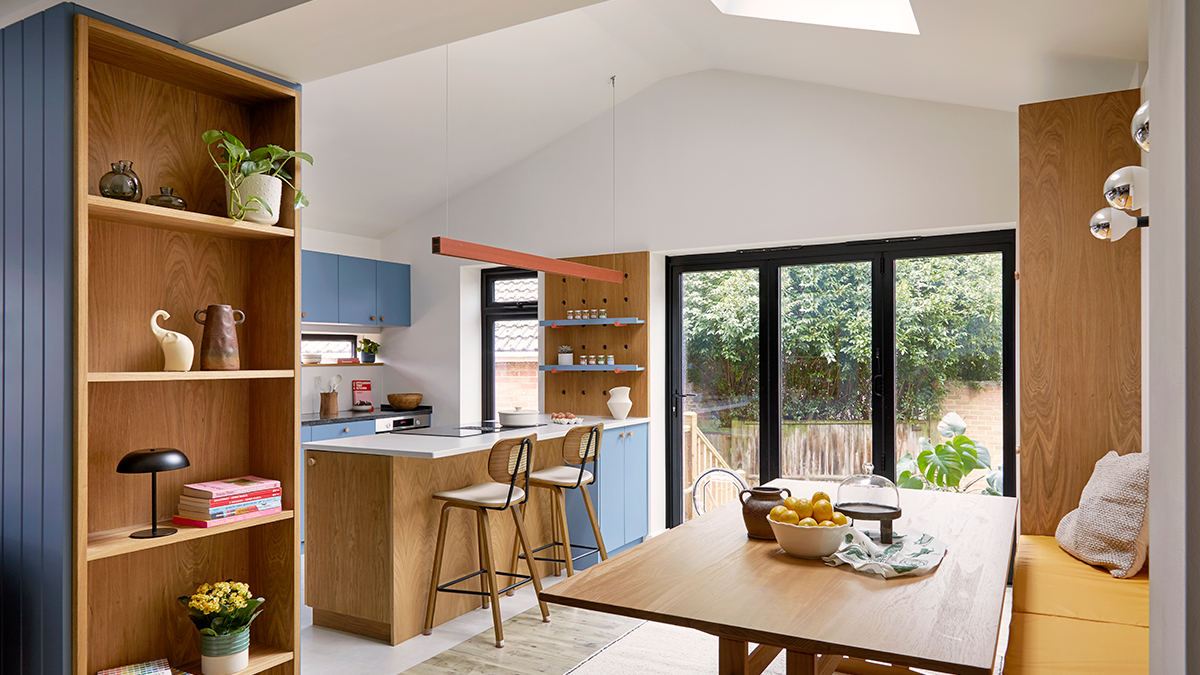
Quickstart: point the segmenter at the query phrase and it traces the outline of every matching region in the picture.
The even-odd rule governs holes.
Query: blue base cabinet
[[[649,452],[648,424],[640,424],[605,431],[596,468],[597,479],[595,483],[586,487],[595,505],[602,535],[610,556],[641,542],[648,533],[648,464]],[[567,490],[567,514],[569,531],[572,543],[595,546],[596,542],[581,495],[578,490]],[[586,569],[600,560],[598,554],[592,554],[578,561],[575,569]]]

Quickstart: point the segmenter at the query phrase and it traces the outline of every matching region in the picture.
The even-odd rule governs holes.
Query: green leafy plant
[[[369,354],[377,354],[381,345],[365,337],[360,340],[359,347],[359,351]]]
[[[274,216],[270,205],[253,194],[244,198],[238,190],[248,176],[263,175],[278,178],[294,190],[295,194],[294,208],[299,209],[309,205],[308,199],[292,182],[293,178],[285,169],[285,164],[290,160],[304,160],[311,165],[314,159],[307,153],[286,150],[278,145],[272,145],[250,150],[235,136],[228,132],[220,130],[210,130],[202,133],[202,139],[214,164],[221,172],[230,189],[229,216],[235,220],[243,220],[248,212],[261,209]],[[220,151],[222,159],[218,159],[213,150],[214,143]]]
[[[202,584],[192,596],[179,596],[178,601],[189,611],[189,617],[202,635],[234,635],[247,629],[262,610],[258,608],[265,602],[265,598],[253,598],[246,583],[235,582],[231,579],[217,584]]]
[[[572,354],[573,352],[572,347],[568,345],[561,345],[558,350],[558,354]]]
[[[965,435],[966,423],[957,413],[952,412],[944,416],[937,426],[939,434],[947,441],[935,446],[929,439],[922,437],[918,440],[922,449],[915,458],[908,452],[897,461],[897,483],[900,487],[912,489],[931,489],[956,492],[966,492],[981,480],[986,480],[987,486],[982,490],[983,494],[1002,495],[1003,477],[1002,468],[992,471],[990,453],[986,447],[975,442]],[[973,480],[965,486],[961,486],[962,480],[977,468],[987,472]]]

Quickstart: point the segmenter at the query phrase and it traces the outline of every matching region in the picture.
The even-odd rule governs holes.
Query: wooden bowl
[[[420,405],[422,398],[422,394],[418,393],[402,393],[400,394],[388,394],[387,398],[390,405],[398,410],[406,411],[414,409]]]

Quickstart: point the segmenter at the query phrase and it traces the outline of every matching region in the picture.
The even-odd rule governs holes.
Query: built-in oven
[[[396,411],[395,415],[375,419],[375,434],[392,433],[411,429],[428,428],[430,424],[430,412],[408,412]],[[386,407],[381,410],[387,412]]]

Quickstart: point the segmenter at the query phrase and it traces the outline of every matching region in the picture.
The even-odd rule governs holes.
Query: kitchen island
[[[313,608],[313,624],[383,640],[393,645],[422,633],[440,507],[432,494],[486,481],[488,452],[497,440],[537,434],[532,470],[561,465],[562,439],[573,426],[551,424],[549,416],[540,416],[539,425],[459,438],[398,433],[304,443],[306,480],[305,602]],[[590,488],[610,555],[640,542],[647,532],[648,418],[587,417],[583,422],[604,424],[596,485]],[[473,519],[464,513],[451,513],[441,579],[443,583],[479,569],[479,549]],[[534,548],[551,541],[550,495],[536,489],[526,508],[526,522]],[[509,518],[492,518],[492,546],[499,570],[508,569],[515,531]],[[481,606],[480,597],[442,593],[437,604],[435,626]],[[595,544],[580,499],[568,501],[568,519],[572,543]],[[538,563],[541,575],[554,573],[549,563]]]

